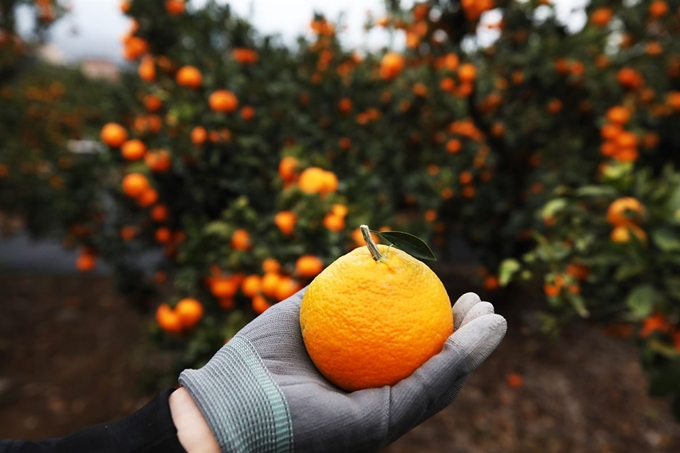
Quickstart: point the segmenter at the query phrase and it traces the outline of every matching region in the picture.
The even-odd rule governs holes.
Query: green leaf
[[[416,258],[423,260],[429,260],[436,261],[436,257],[428,245],[421,239],[416,236],[409,233],[397,231],[388,231],[382,232],[371,230],[371,232],[377,235],[381,240],[390,244]]]
[[[616,280],[619,281],[625,280],[629,278],[644,272],[645,268],[643,264],[637,263],[639,264],[623,264],[619,266],[616,272],[615,277]]]
[[[541,212],[541,216],[544,218],[549,218],[557,212],[563,209],[567,206],[567,200],[563,198],[558,198],[551,200],[545,204]]]
[[[574,193],[577,196],[605,197],[606,196],[615,196],[616,192],[613,187],[605,186],[585,186],[575,190]]]
[[[680,239],[676,233],[671,230],[667,228],[661,228],[653,230],[651,235],[654,242],[662,251],[669,252],[680,251]]]
[[[499,282],[501,286],[506,286],[510,281],[515,273],[517,273],[521,268],[520,263],[515,259],[505,259],[501,264],[499,270]]]
[[[578,315],[584,318],[589,317],[590,314],[585,305],[584,299],[579,295],[570,295],[569,300],[572,306]]]
[[[636,320],[641,320],[651,315],[658,296],[657,292],[652,285],[646,284],[648,285],[641,285],[634,288],[629,294],[626,300],[626,304],[629,308],[631,317]]]

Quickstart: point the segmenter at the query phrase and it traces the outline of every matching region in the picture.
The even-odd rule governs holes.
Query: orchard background
[[[174,353],[168,376],[187,366],[200,366],[248,321],[309,283],[326,265],[363,242],[357,226],[407,231],[427,239],[439,259],[435,271],[463,265],[470,276],[466,290],[479,289],[498,307],[519,293],[532,300],[529,324],[554,340],[583,319],[637,345],[650,394],[666,398],[669,412],[680,418],[680,175],[675,168],[680,141],[680,4],[677,0],[593,1],[585,7],[588,22],[576,32],[558,18],[550,1],[441,0],[402,5],[396,0],[365,18],[366,30],[378,29],[405,43],[378,49],[348,47],[342,40],[343,23],[310,11],[310,33],[292,44],[260,32],[223,2],[209,1],[198,6],[186,0],[122,1],[119,8],[130,18],[130,29],[120,43],[128,65],[118,81],[91,80],[77,70],[35,62],[35,46],[68,8],[55,1],[1,1],[0,6],[0,207],[5,230],[18,223],[35,237],[51,237],[80,252],[74,267],[89,273],[105,262],[131,305],[153,317],[149,337],[157,348]],[[36,30],[29,41],[15,33],[15,14],[20,3],[36,12]],[[504,379],[514,389],[522,386],[522,374],[510,373]],[[152,269],[140,258],[149,252],[156,255]]]

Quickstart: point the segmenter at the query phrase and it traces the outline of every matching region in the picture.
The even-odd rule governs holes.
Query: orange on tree
[[[150,214],[151,219],[155,222],[160,223],[164,222],[168,220],[168,208],[164,205],[160,204],[153,207]]]
[[[393,52],[387,52],[383,57],[380,64],[380,74],[382,78],[387,79],[392,79],[396,77],[403,69],[405,65],[404,59],[399,53]]]
[[[210,279],[209,287],[212,294],[217,298],[222,298],[233,297],[237,293],[239,286],[239,282],[237,278],[231,277],[216,277]]]
[[[249,121],[253,119],[255,115],[255,109],[251,106],[243,106],[241,110],[241,118],[246,121]]]
[[[297,221],[297,217],[294,212],[288,211],[282,211],[277,213],[274,219],[276,225],[282,233],[286,235],[290,235],[293,231]]]
[[[96,258],[93,253],[84,252],[79,255],[76,262],[76,267],[79,271],[84,272],[88,272],[94,269],[96,265]]]
[[[148,82],[152,82],[155,80],[156,76],[155,66],[153,57],[150,55],[145,55],[142,59],[138,68],[138,74],[142,80]]]
[[[132,139],[124,142],[121,146],[121,153],[124,159],[129,160],[137,160],[141,159],[144,155],[147,149],[145,144],[141,140],[137,139]]]
[[[155,112],[159,110],[162,106],[162,100],[158,96],[151,94],[144,96],[143,102],[147,111],[151,112]]]
[[[176,334],[181,333],[183,327],[180,317],[170,306],[166,304],[162,304],[157,308],[156,315],[156,320],[158,324],[163,330],[167,332]]]
[[[290,277],[282,277],[279,282],[276,290],[275,297],[276,301],[280,301],[284,300],[298,292],[302,287],[300,283]]]
[[[159,196],[157,191],[151,187],[146,187],[136,199],[139,206],[144,207],[148,207],[152,205],[157,202]]]
[[[123,191],[126,195],[130,197],[135,198],[141,195],[146,189],[150,187],[148,179],[143,174],[137,173],[132,173],[125,176],[122,181],[122,187]]]
[[[176,16],[184,13],[185,9],[185,0],[166,0],[165,4],[165,8],[167,13],[172,16]]]
[[[258,314],[260,314],[267,310],[271,305],[266,298],[261,295],[257,295],[252,298],[251,305],[253,310]]]
[[[280,161],[278,171],[280,177],[285,181],[289,181],[295,178],[298,162],[296,158],[291,156],[286,156]]]
[[[607,211],[607,220],[614,226],[624,226],[637,224],[641,220],[645,213],[645,208],[636,198],[630,197],[624,197],[616,200],[611,203]]]
[[[233,112],[238,106],[238,99],[234,93],[230,91],[226,90],[217,90],[210,95],[209,100],[209,105],[212,110],[216,112],[227,113]]]
[[[602,27],[608,24],[613,16],[613,12],[610,8],[606,7],[602,7],[593,11],[590,18],[593,24],[597,26]]]
[[[324,267],[323,263],[319,257],[312,255],[302,255],[296,262],[296,270],[297,274],[303,277],[311,278],[316,276],[322,271]]]
[[[441,281],[426,265],[400,250],[376,244],[372,241],[367,227],[362,226],[361,230],[367,244],[337,259],[312,281],[303,298],[300,311],[300,325],[305,346],[314,364],[329,381],[343,389],[349,391],[395,384],[410,375],[431,357],[440,352],[446,340],[453,331],[453,318],[449,297]]]
[[[100,137],[103,142],[109,146],[114,147],[118,147],[122,145],[127,139],[127,132],[124,127],[116,123],[106,123],[100,132]]]
[[[261,281],[260,289],[262,293],[270,297],[275,297],[279,284],[281,280],[281,276],[275,272],[266,272]]]
[[[619,125],[623,125],[627,123],[630,119],[631,113],[626,107],[620,106],[614,106],[609,109],[606,114],[606,117],[609,122]]]
[[[238,229],[232,234],[231,245],[235,250],[243,251],[248,250],[251,246],[250,235],[246,230],[242,229]]]
[[[179,69],[176,75],[176,81],[179,86],[195,89],[199,88],[202,84],[202,73],[196,68],[192,66],[184,66]]]
[[[199,146],[204,144],[208,136],[208,134],[205,128],[201,126],[197,126],[192,129],[191,134],[191,140],[194,145]]]
[[[281,266],[279,262],[275,259],[273,258],[268,258],[263,261],[262,266],[262,270],[266,273],[278,273],[280,270]]]
[[[631,234],[637,237],[638,240],[643,243],[646,243],[647,239],[647,233],[638,226],[634,224],[630,224],[624,225],[617,226],[613,229],[611,233],[610,238],[612,242],[621,243],[625,243],[630,242],[632,237]]]
[[[332,212],[327,214],[326,214],[323,220],[323,226],[330,231],[337,232],[342,231],[345,227],[345,221],[343,216],[337,215]]]
[[[261,281],[261,277],[258,275],[252,275],[245,277],[241,285],[241,289],[244,295],[252,298],[260,292]]]
[[[197,299],[191,298],[184,298],[178,302],[175,308],[175,312],[179,318],[182,327],[187,328],[193,328],[203,316],[203,306]]]
[[[466,63],[461,65],[458,71],[458,76],[462,83],[463,82],[471,83],[476,79],[477,71],[474,65],[470,63]]]
[[[154,151],[148,151],[144,156],[144,160],[147,166],[154,172],[158,172],[160,173],[168,171],[172,166],[172,160],[170,155],[167,150],[156,150]]]

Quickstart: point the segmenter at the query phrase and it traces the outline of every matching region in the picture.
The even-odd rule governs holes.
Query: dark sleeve
[[[145,406],[130,416],[118,422],[95,425],[84,429],[62,438],[45,440],[39,442],[17,441],[0,441],[0,453],[77,453],[81,452],[94,453],[186,453],[179,442],[176,429],[172,420],[168,399],[174,389],[169,387],[164,390]]]

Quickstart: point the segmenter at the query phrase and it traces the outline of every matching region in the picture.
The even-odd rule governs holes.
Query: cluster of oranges
[[[631,113],[625,106],[614,106],[607,111],[606,118],[608,122],[602,125],[600,132],[603,142],[600,149],[602,155],[620,162],[632,162],[637,160],[639,155],[638,149],[639,143],[638,137],[633,132],[624,130],[626,124],[630,119]]]
[[[613,242],[622,243],[630,242],[632,234],[641,242],[645,243],[647,240],[647,236],[645,232],[639,225],[644,219],[646,213],[646,209],[636,198],[630,197],[626,197],[617,199],[611,203],[607,211],[607,220],[613,227],[610,238]]]

